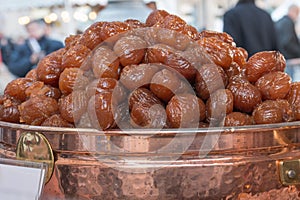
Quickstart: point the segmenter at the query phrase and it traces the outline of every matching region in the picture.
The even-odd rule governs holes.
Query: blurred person
[[[234,8],[230,9],[224,14],[223,19],[224,24],[223,31],[231,35],[233,38],[237,46],[242,47],[248,51],[249,57],[256,53],[262,51],[274,50],[278,50],[275,28],[274,23],[269,13],[262,9],[256,6],[255,0],[239,0]]]
[[[64,47],[63,43],[60,41],[52,39],[48,37],[48,29],[46,24],[43,19],[38,19],[32,21],[25,26],[27,32],[29,37],[25,40],[24,44],[17,46],[11,55],[7,65],[9,71],[18,77],[24,77],[31,69],[35,68],[40,59],[41,59],[46,55],[52,52]]]
[[[298,60],[297,62],[297,58],[300,58],[300,42],[296,32],[295,25],[298,18],[299,14],[300,11],[298,6],[294,4],[291,4],[288,8],[287,14],[285,15],[281,18],[275,23],[275,26],[277,33],[278,44],[279,50],[284,56],[287,60],[287,62],[285,72],[289,74],[292,78],[293,81],[296,81],[300,79],[299,74],[299,66],[300,64]]]

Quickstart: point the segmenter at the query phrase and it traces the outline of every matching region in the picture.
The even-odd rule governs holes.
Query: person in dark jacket
[[[59,41],[49,38],[46,33],[47,29],[47,26],[42,18],[31,22],[26,25],[26,29],[29,35],[29,38],[25,40],[24,44],[17,46],[14,51],[13,51],[7,64],[9,71],[18,77],[24,77],[31,69],[35,68],[40,59],[42,59],[44,56],[64,47],[63,43]]]
[[[249,56],[261,51],[274,50],[278,50],[275,30],[274,23],[269,13],[262,9],[257,7],[254,0],[239,0],[235,7],[229,10],[224,14],[223,19],[224,24],[223,31],[231,35],[233,38],[237,46],[242,47],[248,51]]]
[[[295,29],[295,23],[298,17],[299,13],[299,8],[297,5],[293,4],[289,6],[288,10],[287,15],[284,16],[274,24],[277,32],[278,44],[279,49],[281,53],[285,56],[286,59],[299,58],[300,58],[300,43],[297,35]]]

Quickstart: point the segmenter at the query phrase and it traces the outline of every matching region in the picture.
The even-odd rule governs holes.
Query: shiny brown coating
[[[96,79],[89,84],[86,88],[86,93],[88,98],[89,98],[94,95],[97,94],[104,92],[112,92],[113,94],[112,98],[115,103],[119,103],[125,100],[125,99],[127,95],[127,91],[121,83],[115,79],[111,78],[99,78],[101,79]]]
[[[129,65],[123,68],[120,75],[120,81],[125,87],[131,91],[139,87],[142,87],[150,85],[153,75],[160,70],[160,66],[155,64],[141,64],[137,65]]]
[[[170,124],[170,127],[175,128],[189,128],[198,127],[201,120],[200,116],[204,116],[202,114],[203,112],[205,116],[205,108],[204,104],[201,99],[200,99],[196,96],[192,94],[180,94],[173,96],[171,100],[168,103],[166,107],[166,111],[168,120]]]
[[[19,108],[20,116],[20,122],[23,123],[31,125],[35,125],[39,126],[40,125],[48,118],[59,111],[58,108],[58,104],[56,100],[52,98],[44,96],[33,96],[24,102],[20,104]]]
[[[214,93],[216,90],[221,89],[225,89],[227,85],[228,81],[227,75],[226,74],[222,67],[218,66],[214,64],[206,64],[201,67],[198,71],[196,75],[195,82],[195,90],[197,94],[201,99],[206,100],[209,98],[210,94]]]
[[[199,35],[200,38],[207,37],[205,38],[211,37],[218,38],[218,39],[231,45],[235,45],[233,38],[229,34],[225,32],[221,32],[209,30],[204,30],[200,32]]]
[[[17,78],[8,83],[5,88],[4,93],[4,94],[9,96],[13,98],[22,102],[26,100],[27,97],[25,92],[27,88],[31,86],[33,84],[34,80],[27,78]]]
[[[260,91],[244,77],[238,75],[230,78],[227,88],[228,89],[232,92],[234,100],[234,108],[241,112],[250,113],[253,111],[256,106],[262,102],[262,99]]]
[[[166,16],[170,15],[167,11],[163,10],[155,10],[151,12],[148,16],[145,23],[147,24],[145,25],[149,27],[155,25],[157,22],[162,21],[163,21],[163,20]]]
[[[74,128],[74,124],[73,124],[69,122],[63,118],[62,118],[60,114],[55,114],[51,116],[44,121],[41,125],[41,126],[58,127],[63,127]]]
[[[37,73],[37,69],[35,68],[33,69],[31,69],[25,76],[25,78],[29,78],[35,81],[39,80],[38,79]]]
[[[65,45],[65,48],[66,50],[79,43],[80,39],[82,38],[82,34],[76,34],[74,35],[70,35],[66,37],[64,41]]]
[[[59,110],[62,117],[66,120],[71,123],[76,123],[86,111],[88,100],[86,95],[84,91],[76,90],[78,91],[74,91],[66,96],[63,97],[59,99]]]
[[[283,99],[276,99],[276,102],[281,109],[283,114],[283,121],[286,122],[294,121],[294,113],[293,106],[287,101],[289,100]]]
[[[42,95],[53,98],[57,100],[61,97],[61,92],[58,88],[50,86],[51,85],[45,85],[44,82],[40,81],[36,81],[24,91],[26,95],[28,99],[29,98],[33,96],[38,96]]]
[[[232,63],[234,54],[233,47],[227,43],[217,38],[213,37],[209,37],[207,38],[202,38],[196,42],[198,43],[198,44],[205,49],[205,50],[210,56],[214,62],[216,64],[220,66],[225,69],[229,68],[229,67],[231,64]]]
[[[212,122],[214,123],[219,121],[225,117],[225,116],[233,111],[233,106],[234,104],[233,99],[233,95],[231,91],[227,89],[220,89],[216,91],[215,91],[206,102],[206,117],[208,122]]]
[[[145,107],[150,107],[156,104],[163,105],[163,104],[160,99],[156,96],[155,95],[154,93],[149,90],[145,88],[139,88],[135,90],[129,95],[128,101],[129,103],[129,107],[130,111],[134,106],[134,105],[139,104],[143,105]]]
[[[113,48],[114,51],[119,58],[121,64],[124,66],[135,64],[139,64],[144,58],[146,51],[147,43],[140,37],[132,35],[128,35],[128,36],[121,37],[115,44]]]
[[[116,21],[113,22],[103,22],[102,27],[102,29],[99,34],[100,35],[102,40],[104,41],[108,39],[110,40],[109,43],[114,43],[117,38],[118,40],[118,37],[112,37],[117,35],[123,33],[129,30],[130,30],[130,25],[129,27],[128,23]]]
[[[252,116],[245,113],[239,112],[231,112],[225,116],[224,122],[224,126],[228,127],[229,126],[240,126],[253,125],[253,120]]]
[[[300,120],[300,82],[293,82],[291,86],[290,90],[286,98],[290,105],[291,105],[294,112],[294,116],[295,120]]]
[[[89,79],[88,78],[84,76],[84,72],[79,68],[66,68],[61,74],[59,80],[59,88],[62,93],[66,95],[71,93],[74,90],[79,90],[83,89],[88,85],[89,81]]]
[[[14,123],[19,123],[20,118],[20,114],[18,108],[20,102],[10,97],[5,95],[1,95],[0,98],[0,121],[2,121]]]
[[[118,56],[108,47],[106,46],[100,46],[95,49],[91,57],[92,70],[96,78],[113,78],[118,79],[119,77],[119,66],[120,64]]]
[[[65,52],[65,50],[64,48],[49,54],[42,59],[38,64],[36,70],[37,76],[39,81],[43,81],[46,84],[56,87],[58,87],[58,85],[59,77],[64,68],[62,65],[62,58]]]
[[[262,76],[256,81],[255,85],[260,91],[262,95],[262,99],[265,100],[270,100],[281,99],[285,98],[289,91],[291,86],[292,80],[290,76],[287,73],[279,71],[274,71],[276,72],[271,72],[266,74]]]
[[[254,122],[257,124],[267,124],[278,123],[283,122],[283,112],[281,106],[280,108],[276,100],[267,100],[265,101],[264,101],[255,108],[252,114]]]
[[[129,27],[131,29],[143,28],[146,27],[146,24],[136,19],[128,19],[123,22],[126,23]]]
[[[244,48],[240,47],[237,47],[233,49],[234,53],[233,57],[233,61],[237,63],[238,65],[242,67],[246,64],[248,57],[248,53]]]
[[[171,71],[167,69],[164,69],[153,75],[150,86],[150,90],[159,98],[165,102],[167,102],[175,95],[178,88],[180,88],[181,82],[181,81],[174,71]]]
[[[110,128],[114,128],[116,125],[114,118],[113,108],[112,99],[112,92],[102,92],[91,97],[88,103],[88,106],[87,111],[93,127],[102,130],[106,130]]]
[[[239,75],[244,76],[245,74],[245,69],[241,67],[240,66],[240,65],[235,62],[232,62],[229,68],[225,70],[226,73],[229,79],[234,76],[237,75]]]
[[[65,53],[62,58],[62,64],[63,68],[80,68],[85,59],[87,58],[91,51],[89,48],[84,45],[79,43],[69,48]]]
[[[84,31],[79,39],[79,43],[83,44],[91,50],[92,50],[103,41],[103,40],[100,34],[102,30],[103,22],[99,21],[101,22],[96,22],[91,25]]]
[[[263,51],[255,54],[250,57],[247,62],[244,66],[246,75],[248,80],[253,83],[254,83],[263,75],[270,72],[277,71],[284,71],[286,64],[284,56],[278,51]]]

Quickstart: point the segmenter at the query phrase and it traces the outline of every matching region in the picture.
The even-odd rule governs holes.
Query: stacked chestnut
[[[65,47],[44,57],[38,64],[37,68],[30,71],[25,78],[18,78],[9,83],[0,99],[0,120],[10,122],[41,126],[70,127],[90,127],[105,130],[109,129],[138,128],[194,128],[212,126],[237,126],[286,122],[300,120],[300,83],[292,82],[291,78],[284,72],[285,66],[285,60],[281,52],[271,51],[262,51],[248,58],[247,50],[236,46],[231,36],[225,33],[210,31],[203,31],[199,32],[179,17],[162,10],[156,10],[149,15],[145,23],[133,19],[129,19],[123,22],[96,22],[86,29],[82,34],[71,35],[65,39]]]

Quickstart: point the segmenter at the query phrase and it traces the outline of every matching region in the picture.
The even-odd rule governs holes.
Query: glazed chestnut
[[[206,113],[207,121],[216,124],[214,123],[218,122],[225,117],[225,116],[233,111],[233,107],[234,103],[233,100],[233,95],[230,90],[226,89],[220,89],[216,91],[215,91],[206,102]]]
[[[276,99],[276,102],[281,109],[283,113],[283,121],[286,122],[294,121],[294,111],[292,105],[287,101],[289,100],[283,99]]]
[[[248,80],[251,82],[255,83],[261,76],[267,73],[275,71],[284,71],[286,64],[284,56],[279,52],[277,51],[262,51],[252,55],[244,66],[246,75]]]
[[[111,128],[115,128],[116,124],[114,117],[112,99],[112,92],[102,92],[91,97],[88,103],[88,107],[87,109],[88,115],[91,121],[92,126],[100,130],[106,130]]]
[[[227,75],[229,79],[234,76],[237,75],[245,76],[245,70],[241,67],[235,62],[232,62],[229,68],[225,70],[225,72]]]
[[[265,101],[264,101],[255,108],[252,114],[254,122],[257,124],[267,124],[278,123],[283,122],[283,112],[281,106],[280,108],[276,100],[267,100]]]
[[[46,119],[45,120],[41,125],[41,126],[58,127],[66,127],[73,128],[74,126],[74,124],[68,122],[68,121],[61,117],[61,115],[57,114],[55,114]]]
[[[249,115],[245,113],[239,112],[233,112],[226,115],[224,121],[224,126],[228,127],[229,126],[240,126],[253,125],[253,120],[252,116]]]
[[[98,33],[101,37],[102,41],[103,41],[110,43],[114,43],[118,38],[119,37],[114,37],[112,36],[117,36],[118,34],[123,33],[129,30],[130,30],[130,25],[129,27],[128,23],[116,21],[112,21],[114,22],[103,22],[101,31]],[[105,40],[109,39],[109,41],[105,41]]]
[[[119,58],[121,64],[124,66],[135,64],[139,64],[144,58],[146,51],[147,44],[146,43],[143,39],[137,36],[132,35],[128,35],[128,36],[121,37],[115,44],[113,48],[114,51]]]
[[[235,62],[240,66],[242,67],[243,66],[246,64],[248,57],[248,53],[244,48],[240,47],[237,47],[233,49],[234,53],[233,60]]]
[[[91,51],[89,48],[84,45],[79,43],[71,47],[65,52],[62,58],[62,64],[63,68],[80,68],[85,59],[87,58]]]
[[[20,116],[20,122],[23,123],[31,125],[41,125],[44,121],[45,120],[54,114],[58,113],[58,105],[56,100],[52,98],[44,96],[33,96],[21,104],[20,104],[19,108]]]
[[[27,88],[31,86],[32,85],[34,81],[32,79],[26,78],[17,78],[8,83],[5,88],[4,93],[4,94],[14,98],[14,99],[18,100],[22,102],[26,100],[27,97],[25,92]]]
[[[62,117],[66,120],[71,123],[77,123],[78,121],[81,117],[86,111],[88,100],[84,91],[76,90],[66,96],[63,97],[59,99],[59,110]]]
[[[263,100],[269,99],[270,100],[281,99],[285,98],[289,91],[291,86],[292,81],[290,76],[287,73],[279,71],[274,71],[276,72],[271,72],[264,75],[259,78],[255,84],[255,85],[260,91],[262,95]]]
[[[42,95],[53,98],[57,100],[61,97],[61,91],[57,88],[53,87],[49,85],[45,85],[44,82],[40,81],[36,81],[24,91],[26,95],[28,99],[29,98],[33,96],[38,96]]]
[[[139,88],[135,90],[129,95],[128,103],[129,101],[129,109],[131,110],[135,104],[140,104],[144,106],[145,107],[151,107],[151,106],[156,104],[163,105],[163,104],[158,97],[157,97],[149,90],[145,88]]]
[[[169,124],[170,122],[170,127],[175,128],[195,128],[199,126],[199,122],[203,119],[202,116],[205,116],[205,105],[203,101],[199,98],[196,96],[192,94],[180,94],[173,96],[171,100],[168,103],[166,107],[166,111]]]
[[[170,15],[167,11],[163,10],[154,10],[154,11],[150,13],[146,20],[146,26],[150,27],[151,26],[155,25],[158,22],[163,21],[163,20],[166,16]]]
[[[26,74],[25,78],[28,78],[33,80],[36,81],[38,80],[37,71],[37,69],[35,68],[33,69],[32,69]]]
[[[100,46],[95,49],[91,57],[92,69],[94,74],[96,78],[113,78],[118,79],[119,77],[119,60],[117,56],[109,47],[105,46]]]
[[[200,38],[207,37],[205,38],[212,37],[216,38],[231,45],[235,46],[234,40],[233,39],[230,35],[225,32],[220,32],[209,30],[204,30],[200,32],[199,35]]]
[[[135,29],[142,28],[146,27],[146,24],[138,20],[134,19],[128,19],[123,22],[126,23],[129,27],[129,29]]]
[[[138,65],[129,65],[123,68],[120,75],[120,81],[125,87],[131,91],[132,91],[137,88],[140,87],[148,86],[151,82],[151,80],[154,74],[160,70],[160,65],[152,64],[140,64]]]
[[[102,37],[101,37],[100,33],[102,30],[103,22],[95,22],[86,29],[83,33],[78,40],[79,40],[79,43],[83,44],[91,50],[92,50],[103,41]]]
[[[3,95],[1,96],[0,97],[0,121],[4,121],[14,123],[19,123],[20,118],[20,114],[18,108],[20,102],[13,99],[8,96],[4,95]]]
[[[188,87],[188,82],[180,79],[177,73],[172,70],[164,69],[155,74],[152,78],[150,86],[150,90],[159,98],[165,102],[168,102],[176,93],[181,92],[193,92],[191,87],[192,86]],[[184,86],[184,89],[180,88]]]
[[[79,68],[66,68],[61,74],[59,80],[59,88],[62,93],[66,95],[71,93],[73,90],[77,90],[84,89],[89,82],[89,80],[88,78],[84,76],[84,72]]]
[[[117,103],[124,101],[127,95],[127,92],[123,85],[115,79],[111,78],[99,78],[101,79],[96,79],[89,84],[86,88],[86,92],[88,99],[92,96],[103,92],[112,92],[113,94],[113,96],[112,97],[116,104]]]
[[[133,105],[130,113],[131,119],[131,124],[136,128],[164,128],[166,125],[167,118],[165,108],[160,104],[144,104],[138,103]]]
[[[81,42],[78,41],[82,38],[82,34],[77,34],[75,35],[70,35],[66,37],[64,41],[65,45],[65,50],[67,50],[73,46]]]
[[[293,82],[291,86],[290,90],[286,98],[290,105],[291,105],[294,112],[294,116],[295,120],[300,120],[300,82]]]
[[[227,88],[228,89],[232,92],[234,101],[234,108],[242,112],[249,113],[253,111],[256,106],[262,102],[262,99],[260,91],[253,85],[244,77],[238,75],[230,78]]]
[[[221,89],[225,89],[226,85],[227,85],[228,79],[223,68],[214,64],[206,64],[201,67],[196,75],[195,84],[195,89],[197,93],[197,94],[201,99],[206,100],[209,98],[210,94],[214,93],[216,90]]]
[[[48,55],[43,58],[38,64],[36,70],[38,80],[43,82],[46,84],[56,87],[58,86],[59,77],[64,68],[63,69],[62,62],[62,58],[65,52],[65,49],[63,48]]]
[[[216,65],[218,65],[225,69],[229,68],[230,64],[232,63],[234,54],[233,47],[227,43],[226,43],[222,41],[217,38],[213,37],[210,37],[206,38],[202,38],[196,42],[202,47],[203,47],[210,56]]]

